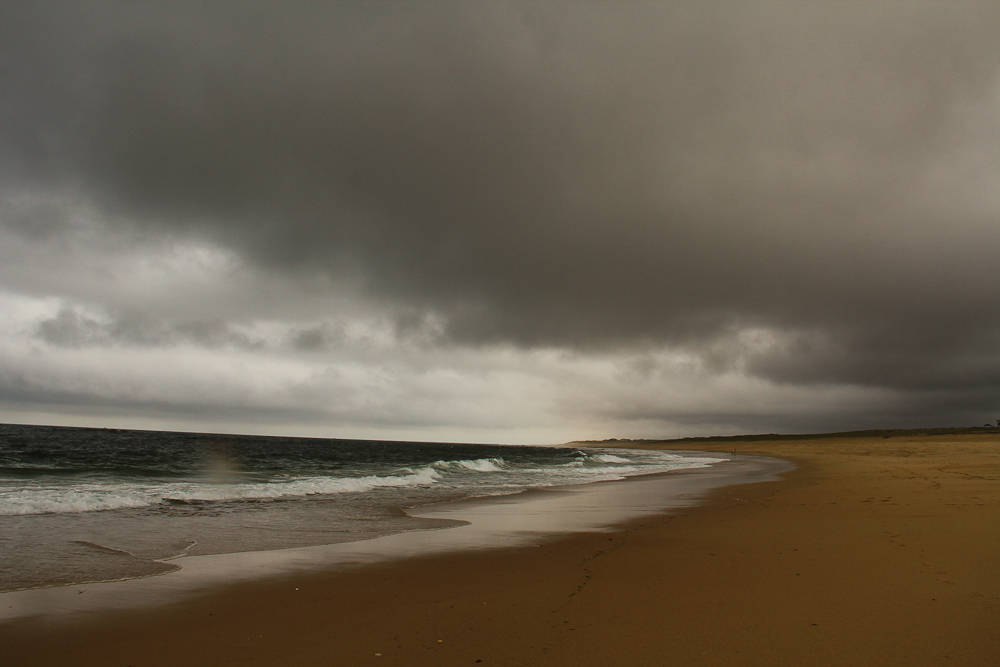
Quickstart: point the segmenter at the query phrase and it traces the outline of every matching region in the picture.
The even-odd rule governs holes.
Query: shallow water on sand
[[[446,530],[409,531],[362,541],[287,549],[198,556],[182,556],[173,561],[179,569],[167,575],[120,582],[18,591],[0,594],[0,622],[33,615],[61,614],[161,604],[224,584],[294,572],[341,569],[389,559],[468,549],[498,548],[531,545],[570,532],[605,530],[648,514],[666,512],[699,503],[710,490],[725,485],[773,480],[794,466],[778,459],[744,456],[734,461],[720,460],[715,465],[671,473],[642,476],[620,481],[537,489],[510,496],[473,499],[423,507],[413,512],[416,518],[452,527]]]
[[[145,577],[176,571],[183,559],[194,556],[276,550],[366,540],[400,532],[451,526],[445,518],[407,514],[410,509],[457,499],[518,493],[524,490],[619,479],[634,475],[705,468],[721,461],[715,454],[462,444],[412,443],[152,432],[9,425],[0,425],[0,591]]]

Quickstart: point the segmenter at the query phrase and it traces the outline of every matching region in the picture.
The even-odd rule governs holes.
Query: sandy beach
[[[111,613],[74,621],[19,621],[0,626],[0,666],[53,665],[392,665],[1000,665],[1000,434],[650,444],[644,446],[759,454],[786,458],[798,466],[781,481],[724,487],[702,506],[644,518],[612,532],[577,534],[534,547],[413,558],[349,571],[290,577],[229,587],[189,601],[149,610]]]

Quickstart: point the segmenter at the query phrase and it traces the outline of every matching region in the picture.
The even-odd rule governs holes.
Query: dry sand
[[[635,522],[616,532],[574,535],[539,547],[418,558],[341,573],[318,574],[231,587],[191,601],[154,610],[109,614],[76,622],[23,621],[0,626],[0,666],[88,665],[144,667],[162,665],[573,665],[764,665],[1000,665],[1000,436],[931,436],[698,444],[697,448],[781,456],[800,466],[783,481],[723,488],[704,506]]]

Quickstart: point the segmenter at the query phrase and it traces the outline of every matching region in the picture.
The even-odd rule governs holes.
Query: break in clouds
[[[980,424],[1000,417],[1000,30],[996,3],[909,2],[405,3],[4,3],[0,10],[0,414],[7,421],[321,434],[329,436],[539,442],[585,438]]]

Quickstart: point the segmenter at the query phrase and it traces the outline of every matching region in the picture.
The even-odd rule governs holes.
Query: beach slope
[[[76,621],[21,621],[0,626],[0,662],[4,667],[50,665],[450,665],[887,665],[997,665],[1000,643],[1000,434],[649,444],[643,446],[710,450],[784,457],[799,466],[781,481],[718,489],[707,504],[668,515],[647,517],[613,532],[577,534],[535,547],[443,555],[381,564],[347,572],[309,575],[235,586],[182,603],[148,611],[108,614]]]

